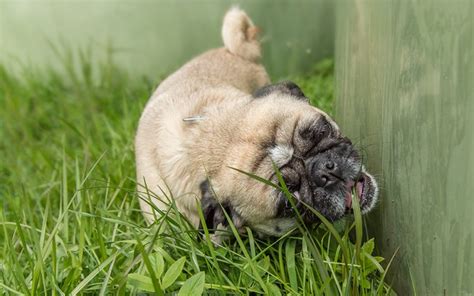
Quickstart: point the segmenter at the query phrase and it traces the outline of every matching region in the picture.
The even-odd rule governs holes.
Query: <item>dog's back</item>
[[[162,197],[164,195],[170,196],[169,188],[181,211],[186,212],[195,212],[196,205],[194,195],[199,193],[198,183],[205,178],[205,172],[195,167],[190,168],[189,163],[196,160],[189,158],[188,150],[193,149],[192,123],[186,123],[182,119],[203,114],[210,110],[230,105],[241,105],[252,98],[251,94],[258,88],[269,83],[269,78],[264,68],[257,63],[261,56],[260,44],[257,39],[257,29],[245,13],[237,8],[233,8],[225,15],[222,34],[225,47],[209,51],[193,59],[163,81],[152,96],[145,109],[140,120],[135,143],[137,170],[138,191],[143,192],[145,183],[148,190]],[[149,203],[141,199],[140,203],[144,213],[152,213]],[[153,198],[152,202],[162,209],[166,208],[166,205]],[[153,222],[153,216],[148,214],[148,220]],[[142,194],[140,198],[148,198],[147,194]],[[195,225],[199,221],[192,221]]]

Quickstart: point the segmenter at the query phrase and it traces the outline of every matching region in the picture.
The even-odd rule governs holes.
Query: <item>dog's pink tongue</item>
[[[357,195],[360,201],[361,200],[364,198],[363,194],[364,186],[364,182],[362,181],[358,181],[356,185]]]
[[[345,200],[345,205],[347,209],[351,209],[352,205],[352,196],[351,191],[346,191]]]
[[[359,200],[360,201],[364,199],[363,195],[364,183],[361,181],[356,182],[358,183],[353,182],[349,182],[346,186],[345,202],[346,208],[351,209],[352,207],[352,191],[355,186],[356,191],[356,195]]]
[[[351,209],[352,207],[352,189],[355,183],[355,182],[350,181],[352,182],[347,183],[346,186],[345,203],[345,205],[347,209]]]

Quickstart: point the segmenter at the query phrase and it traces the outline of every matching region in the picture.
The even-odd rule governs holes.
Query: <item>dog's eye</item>
[[[284,181],[288,189],[291,191],[299,189],[301,180],[299,174],[292,168],[288,167],[284,167],[281,171],[283,178]]]
[[[287,182],[286,185],[289,191],[292,192],[299,190],[300,186],[300,184],[299,183]]]
[[[324,116],[323,116],[315,122],[306,127],[302,128],[300,131],[300,135],[302,138],[310,140],[314,142],[318,142],[322,139],[331,135],[332,131],[332,126]]]
[[[333,127],[326,118],[323,116],[317,120],[308,125],[301,128],[299,132],[299,136],[301,137],[301,147],[300,149],[303,154],[313,149],[323,140],[333,135]]]
[[[326,123],[319,128],[316,133],[315,137],[316,141],[320,141],[320,140],[329,136],[330,134],[331,127],[329,123],[326,122]]]

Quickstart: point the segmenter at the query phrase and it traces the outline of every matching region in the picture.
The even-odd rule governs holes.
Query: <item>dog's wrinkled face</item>
[[[377,199],[378,191],[375,179],[365,171],[360,155],[354,147],[350,140],[342,135],[336,123],[324,112],[308,104],[307,99],[299,87],[291,82],[283,82],[261,88],[254,94],[255,100],[252,104],[252,109],[242,123],[247,128],[243,134],[236,138],[236,143],[242,143],[241,148],[234,150],[232,167],[243,169],[278,184],[278,178],[273,166],[277,166],[287,187],[295,199],[296,208],[306,224],[315,224],[320,220],[308,207],[312,207],[331,221],[336,221],[352,211],[352,191],[358,196],[362,214],[366,213],[374,207]],[[280,236],[295,224],[297,216],[286,195],[281,191],[245,176],[225,183],[226,187],[236,186],[233,194],[222,209],[212,201],[213,197],[206,190],[202,191],[204,211],[212,228],[225,223],[221,210],[227,210],[236,225],[247,225],[263,234]]]
[[[331,221],[336,221],[352,211],[352,191],[358,196],[361,210],[364,214],[370,211],[374,206],[377,200],[378,190],[375,179],[365,171],[360,155],[349,139],[341,135],[339,129],[329,116],[320,111],[312,116],[301,118],[295,123],[292,133],[280,132],[276,129],[275,144],[268,148],[268,152],[273,162],[277,165],[288,188],[295,198],[296,206],[306,223],[316,223],[319,219],[308,208],[304,203],[314,208]],[[276,93],[292,96],[296,98],[306,100],[301,90],[294,84],[289,81],[266,87],[256,92],[256,97],[264,97]],[[273,194],[276,195],[276,213],[275,218],[283,220],[297,216],[284,193],[278,190],[274,190]],[[265,231],[269,225],[256,225],[256,228]],[[274,228],[270,226],[271,230],[265,232],[274,233],[283,227]],[[271,180],[278,183],[277,177],[274,175]],[[277,221],[271,221],[272,226]]]
[[[318,219],[304,204],[310,205],[331,221],[338,220],[351,210],[351,194],[354,188],[360,200],[361,213],[366,213],[373,207],[377,194],[377,188],[374,178],[366,172],[361,162],[361,158],[349,139],[342,136],[323,114],[317,121],[298,127],[293,136],[293,142],[292,153],[286,153],[283,159],[280,146],[274,147],[271,151],[273,161],[279,165],[282,176],[289,190],[296,197],[297,207],[306,222],[313,222]],[[278,192],[278,217],[288,217],[294,215],[293,210],[288,200],[282,192]]]

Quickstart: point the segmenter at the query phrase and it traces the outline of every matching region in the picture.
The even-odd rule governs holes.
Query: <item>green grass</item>
[[[328,115],[333,116],[334,114],[334,62],[330,59],[325,59],[316,64],[306,73],[302,75],[293,77],[289,77],[289,79],[295,82],[303,91],[310,100],[311,104],[326,112]]]
[[[302,229],[279,239],[259,241],[249,229],[244,236],[232,229],[236,239],[227,242],[225,247],[216,247],[206,239],[198,239],[198,234],[179,214],[175,220],[166,215],[150,228],[146,226],[139,210],[136,194],[133,144],[134,134],[140,113],[157,82],[129,76],[115,66],[111,60],[94,65],[81,54],[80,69],[74,69],[71,55],[62,55],[63,71],[25,69],[18,75],[13,75],[4,67],[0,67],[0,243],[0,294],[23,295],[102,295],[109,294],[132,295],[145,292],[164,296],[179,291],[180,295],[198,295],[202,292],[214,295],[242,294],[293,295],[383,295],[392,292],[383,281],[387,269],[380,265],[382,258],[373,255],[374,241],[362,242],[362,220],[357,211],[354,219],[336,227],[327,222],[314,230]],[[290,78],[301,85],[307,96],[324,99],[314,101],[332,114],[332,61],[325,61],[307,75]],[[350,238],[350,231],[356,233],[354,243]]]

